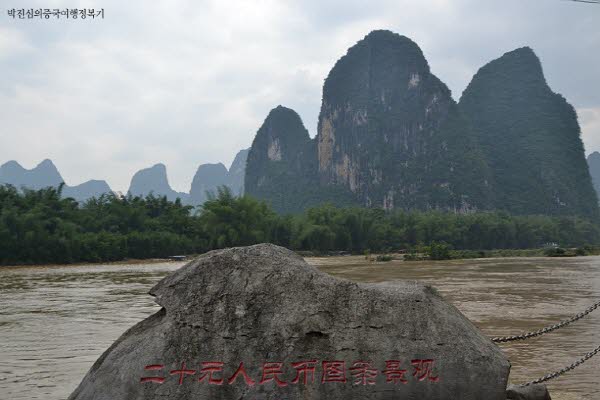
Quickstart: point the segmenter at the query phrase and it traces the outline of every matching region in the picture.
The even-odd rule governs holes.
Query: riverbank
[[[600,247],[590,246],[575,248],[560,248],[556,247],[548,248],[520,249],[469,250],[454,250],[449,247],[442,244],[435,244],[431,246],[424,246],[415,249],[392,252],[380,253],[372,253],[367,252],[363,255],[366,261],[377,262],[386,262],[394,260],[407,261],[450,260],[487,259],[499,258],[560,257],[567,257],[590,256],[600,255]],[[317,257],[331,257],[360,256],[360,254],[354,254],[347,252],[327,252],[299,251],[300,256],[312,258]]]
[[[393,252],[356,254],[342,251],[323,252],[317,251],[295,251],[304,258],[364,257],[365,261],[379,263],[393,261],[404,261],[408,262],[421,261],[460,260],[479,259],[512,258],[551,257],[572,257],[600,255],[600,247],[591,246],[565,249],[559,248],[514,249],[476,250],[455,250],[442,248],[432,258],[431,251],[431,246],[425,246],[414,250],[402,250]],[[0,268],[31,267],[49,267],[113,265],[114,266],[127,265],[151,264],[188,261],[193,259],[200,254],[187,255],[165,258],[133,259],[126,259],[118,261],[102,262],[87,262],[67,264],[24,264],[0,265]]]

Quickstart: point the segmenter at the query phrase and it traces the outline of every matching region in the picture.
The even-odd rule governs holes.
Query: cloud
[[[4,61],[12,57],[21,55],[32,50],[32,46],[27,41],[26,36],[16,29],[0,26],[0,60]]]
[[[199,163],[214,162],[230,163],[238,150],[250,146],[255,133],[271,108],[281,103],[298,111],[311,135],[315,135],[323,82],[336,60],[372,29],[387,28],[412,38],[422,47],[434,72],[449,85],[457,99],[479,67],[508,50],[530,44],[541,57],[550,86],[575,104],[581,116],[587,152],[599,148],[597,115],[589,112],[600,108],[600,99],[594,84],[598,82],[600,32],[596,29],[600,7],[556,1],[540,2],[516,0],[485,2],[471,0],[375,1],[366,6],[363,1],[206,1],[120,1],[30,0],[28,8],[104,7],[106,19],[93,21],[26,21],[8,19],[3,8],[0,15],[0,117],[3,123],[0,139],[0,162],[15,159],[30,167],[45,158],[52,158],[69,184],[76,184],[91,178],[106,179],[115,190],[127,190],[132,173],[158,162],[166,163],[171,183],[178,191],[187,191]],[[22,1],[4,0],[3,7],[23,8]]]

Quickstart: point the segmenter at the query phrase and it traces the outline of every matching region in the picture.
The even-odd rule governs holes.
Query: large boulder
[[[361,284],[335,278],[319,271],[290,250],[268,244],[208,252],[162,280],[150,292],[163,308],[122,335],[97,361],[71,396],[71,400],[168,399],[425,399],[504,400],[510,364],[500,350],[454,307],[446,302],[431,288],[415,282],[395,282],[391,284]]]

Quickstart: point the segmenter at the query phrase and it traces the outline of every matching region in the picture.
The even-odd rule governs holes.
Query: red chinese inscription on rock
[[[175,384],[182,385],[191,380],[187,378],[197,374],[197,378],[192,380],[199,384],[216,385],[245,385],[249,387],[272,384],[278,387],[284,387],[289,385],[330,384],[375,385],[380,379],[389,385],[406,384],[410,381],[436,383],[440,381],[440,377],[434,372],[435,364],[435,359],[412,359],[409,363],[401,360],[386,360],[380,369],[370,361],[358,360],[347,364],[345,360],[305,360],[295,361],[288,364],[276,361],[265,362],[257,368],[250,368],[250,371],[258,370],[254,379],[244,363],[240,362],[237,366],[229,366],[221,361],[206,361],[197,363],[198,369],[187,366],[185,362],[177,363],[175,368],[170,371],[166,369],[164,364],[153,364],[147,365],[143,368],[149,376],[142,376],[139,383],[164,384],[170,376],[176,377]],[[320,379],[316,380],[315,376],[320,373]],[[411,372],[406,368],[412,368]]]

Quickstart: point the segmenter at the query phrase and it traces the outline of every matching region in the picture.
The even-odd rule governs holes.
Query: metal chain
[[[523,333],[519,335],[492,338],[492,341],[496,343],[502,343],[514,341],[519,340],[523,340],[542,335],[563,327],[568,325],[582,318],[590,313],[600,307],[600,300],[582,312],[566,320],[564,320],[556,324],[531,332]]]
[[[581,358],[575,362],[568,366],[560,370],[546,375],[533,381],[522,384],[519,386],[529,386],[529,385],[542,383],[555,378],[564,374],[574,369],[588,360],[600,352],[600,345],[592,351],[586,354]]]

